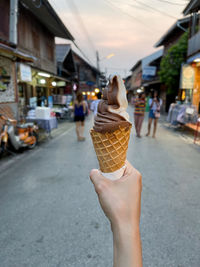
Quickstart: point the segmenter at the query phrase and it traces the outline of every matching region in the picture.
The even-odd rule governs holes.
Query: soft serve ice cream
[[[120,76],[115,76],[110,79],[108,87],[104,90],[103,95],[103,99],[99,103],[98,108],[98,112],[95,118],[94,123],[93,129],[91,130],[91,134],[95,150],[99,161],[100,169],[105,176],[109,178],[119,178],[123,175],[126,156],[131,127],[132,126],[129,120],[129,116],[126,110],[128,106],[126,95],[126,90],[123,82]]]

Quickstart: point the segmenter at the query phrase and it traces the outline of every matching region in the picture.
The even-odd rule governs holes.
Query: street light
[[[110,54],[105,57],[101,58],[100,60],[98,51],[96,51],[96,56],[97,64],[97,68],[100,74],[100,61],[105,60],[103,59],[108,59],[112,58],[115,54],[113,53]],[[99,88],[100,86],[99,75],[98,73],[96,77],[97,85]]]
[[[100,92],[99,88],[95,88],[95,93],[99,93]]]
[[[114,56],[116,55],[113,53],[110,54],[100,59],[99,56],[99,54],[97,50],[96,52],[97,66],[97,68],[100,72],[100,67],[99,62],[104,60],[105,59],[109,59],[113,57]]]

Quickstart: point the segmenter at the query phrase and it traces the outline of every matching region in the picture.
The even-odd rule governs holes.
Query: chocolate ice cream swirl
[[[111,109],[116,109],[116,110],[120,108],[120,105],[117,98],[118,88],[114,88],[113,86],[116,86],[114,82],[113,84],[109,86],[109,88],[104,90],[103,95],[103,99],[99,102],[98,107],[98,111],[96,116],[94,120],[94,125],[93,129],[97,132],[103,133],[116,131],[120,127],[125,127],[128,129],[131,125],[132,124],[123,117],[118,114],[109,111],[111,107]]]

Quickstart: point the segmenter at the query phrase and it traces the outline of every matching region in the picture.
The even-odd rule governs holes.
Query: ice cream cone
[[[98,159],[101,172],[106,173],[112,173],[124,167],[126,159],[126,155],[128,147],[129,138],[130,138],[131,125],[128,127],[121,127],[113,132],[109,133],[110,132],[104,133],[97,132],[93,129],[91,129],[90,133],[91,135],[95,151]]]

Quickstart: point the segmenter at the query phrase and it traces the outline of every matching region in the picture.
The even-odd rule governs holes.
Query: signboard
[[[157,68],[154,66],[145,66],[142,71],[142,79],[145,80],[149,80],[153,78],[156,74],[156,72]]]
[[[192,66],[187,64],[183,64],[182,66],[181,75],[180,88],[183,89],[193,89],[194,87],[195,72],[193,67]]]
[[[32,77],[31,68],[30,66],[24,64],[20,64],[20,75],[21,81],[27,82],[31,82],[32,81]]]

